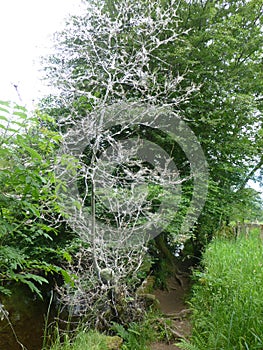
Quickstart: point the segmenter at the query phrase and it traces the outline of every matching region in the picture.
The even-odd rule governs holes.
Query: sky
[[[80,12],[80,4],[81,0],[3,0],[1,4],[0,21],[0,100],[10,100],[20,103],[20,99],[14,85],[18,86],[18,90],[22,100],[22,104],[29,107],[42,90],[42,85],[39,79],[40,75],[38,72],[38,57],[46,53],[51,45],[53,33],[63,27],[63,23],[68,14],[75,14]]]

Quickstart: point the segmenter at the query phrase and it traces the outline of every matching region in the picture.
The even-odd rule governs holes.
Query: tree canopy
[[[141,302],[135,293],[140,281],[149,271],[153,262],[164,257],[171,265],[185,241],[191,242],[198,254],[219,228],[231,221],[262,219],[262,201],[254,189],[247,188],[248,180],[262,176],[262,153],[263,139],[262,118],[263,96],[262,46],[263,38],[263,3],[258,0],[193,0],[189,1],[163,0],[117,0],[84,1],[83,15],[70,17],[63,32],[56,33],[54,51],[44,61],[46,79],[53,88],[52,93],[41,101],[32,118],[28,116],[25,110],[8,102],[0,102],[0,171],[0,230],[0,276],[5,281],[15,280],[25,283],[35,292],[40,293],[37,283],[45,283],[50,273],[61,273],[67,283],[60,290],[60,297],[73,307],[75,314],[88,316],[87,325],[106,327],[117,317],[124,324],[142,315]],[[134,315],[126,315],[130,307]],[[12,122],[5,115],[14,115]],[[154,226],[155,234],[148,234]],[[61,267],[67,264],[67,271]]]
[[[109,103],[123,99],[144,101],[164,105],[170,105],[193,130],[202,146],[210,168],[210,189],[206,208],[199,222],[206,222],[207,231],[213,231],[223,220],[228,220],[229,206],[239,200],[239,193],[262,166],[262,38],[262,2],[257,0],[243,1],[197,1],[144,1],[136,2],[113,1],[86,2],[87,9],[82,16],[71,18],[63,32],[57,34],[56,48],[47,65],[48,78],[58,89],[58,95],[45,101],[45,108],[54,115],[66,117],[84,116],[99,103]],[[177,147],[174,157],[181,165],[186,159]],[[169,149],[169,142],[164,141],[163,145]]]

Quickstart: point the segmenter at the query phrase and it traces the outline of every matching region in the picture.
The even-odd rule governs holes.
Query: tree
[[[170,53],[166,48],[178,41],[182,41],[187,31],[179,30],[176,2],[140,1],[119,1],[118,6],[106,1],[86,3],[86,11],[82,17],[73,17],[64,32],[59,35],[57,50],[50,60],[49,73],[52,83],[60,88],[53,101],[57,107],[55,111],[58,127],[64,136],[60,149],[58,163],[56,167],[58,208],[73,230],[80,235],[84,246],[75,258],[71,267],[77,277],[73,288],[63,287],[60,291],[62,298],[76,313],[86,316],[87,324],[99,327],[109,327],[111,320],[128,321],[137,316],[137,312],[127,317],[127,307],[135,310],[138,302],[135,292],[139,282],[139,270],[145,258],[147,240],[166,230],[173,233],[173,242],[186,239],[200,212],[206,195],[207,177],[206,162],[201,149],[193,133],[179,117],[179,105],[186,102],[197,87],[190,84],[182,88],[183,75],[178,75],[169,62]],[[178,165],[174,162],[176,151],[184,156]]]
[[[185,75],[173,71],[172,66],[169,62],[170,52],[166,50],[169,46],[182,41],[189,30],[180,30],[176,1],[157,1],[152,2],[148,1],[141,1],[136,4],[131,1],[125,3],[121,1],[115,4],[109,1],[86,2],[83,17],[73,17],[63,32],[58,35],[54,55],[49,57],[49,62],[45,71],[47,78],[51,84],[59,89],[54,101],[60,112],[62,105],[65,109],[64,117],[85,116],[88,111],[98,104],[108,104],[125,99],[154,104],[160,103],[164,106],[178,106],[181,101],[186,102],[191,94],[197,88],[189,83],[182,91],[179,86]]]
[[[57,35],[57,45],[54,55],[50,57],[46,72],[51,83],[58,88],[58,93],[43,102],[47,111],[57,118],[58,128],[64,133],[83,119],[88,114],[102,115],[101,111],[122,102],[122,105],[152,107],[162,107],[172,112],[171,127],[176,121],[176,114],[193,130],[201,144],[210,167],[209,192],[205,208],[196,225],[192,225],[196,238],[196,253],[200,253],[204,244],[221,224],[229,220],[228,206],[238,197],[248,180],[262,164],[262,93],[261,48],[262,36],[262,3],[256,0],[246,1],[233,0],[229,1],[146,1],[135,2],[120,1],[116,4],[109,1],[87,2],[82,16],[71,18],[64,32]],[[194,154],[194,146],[190,152],[189,143],[178,131],[176,139],[148,124],[141,126],[137,118],[137,124],[127,129],[120,127],[117,112],[116,124],[110,132],[120,132],[118,138],[143,135],[163,148],[173,159],[183,180],[181,201],[177,215],[165,229],[177,239],[182,232],[183,215],[189,216],[189,211],[197,208],[190,204],[199,197],[201,204],[206,194],[206,189],[196,197],[194,179],[207,174],[205,162],[200,162],[199,176],[191,175],[193,163],[188,156]],[[96,131],[105,121],[103,117],[91,127],[95,131],[94,145],[99,136]],[[160,191],[157,185],[154,190],[157,197]],[[199,153],[200,148],[197,141],[195,145]],[[208,178],[203,176],[203,185]],[[153,203],[159,199],[151,197]]]
[[[182,30],[190,29],[187,37],[182,56],[175,63],[180,72],[188,68],[189,72],[186,78],[201,86],[198,94],[193,95],[190,105],[184,107],[183,112],[189,123],[198,136],[209,163],[211,184],[209,197],[203,219],[204,225],[200,225],[198,235],[207,226],[206,232],[211,234],[221,222],[228,220],[228,208],[241,194],[249,179],[256,175],[256,171],[262,168],[262,47],[262,1],[246,1],[230,0],[226,1],[200,1],[182,2],[178,14],[182,20]]]
[[[143,314],[140,306],[140,299],[135,292],[140,282],[139,275],[147,251],[146,244],[149,239],[162,231],[173,218],[178,203],[181,180],[171,157],[140,137],[140,132],[134,128],[139,118],[144,127],[154,125],[155,120],[166,111],[162,108],[140,106],[136,103],[130,104],[125,103],[97,109],[81,120],[65,134],[55,170],[57,175],[57,195],[60,211],[75,232],[79,234],[84,244],[71,267],[76,279],[71,291],[68,286],[60,289],[62,299],[77,314],[85,317],[87,325],[100,328],[109,327],[112,320],[127,324]],[[153,194],[158,187],[158,195]],[[116,116],[119,120],[116,128]],[[126,137],[128,131],[130,138]]]
[[[129,97],[143,99],[147,90],[149,97],[161,103],[169,103],[179,108],[181,115],[198,137],[209,163],[210,171],[210,195],[204,219],[200,218],[200,230],[204,227],[201,221],[211,222],[204,231],[211,232],[227,217],[225,202],[232,201],[233,195],[244,187],[248,181],[262,166],[262,71],[261,67],[262,45],[262,4],[259,0],[241,1],[237,0],[221,1],[197,1],[165,2],[159,3],[159,8],[163,8],[171,12],[169,23],[164,31],[159,32],[157,11],[158,7],[145,1],[140,2],[134,12],[133,18],[139,18],[141,13],[146,13],[143,24],[136,33],[131,30],[129,18],[124,5],[120,2],[118,6],[106,1],[99,4],[97,15],[89,10],[90,15],[83,14],[83,18],[73,18],[74,24],[67,28],[62,35],[58,35],[57,48],[62,53],[51,58],[52,64],[49,68],[49,77],[56,86],[60,86],[60,98],[56,97],[57,111],[52,110],[53,114],[73,114],[84,115],[100,97],[108,96],[103,89],[103,84],[112,80],[112,93],[115,97],[120,88]],[[92,32],[93,28],[91,24],[97,21],[96,17],[100,10],[109,22],[114,18],[108,36],[103,31],[104,25],[100,26],[95,41],[100,46],[98,59],[87,34]],[[184,92],[194,85],[200,88],[188,96],[192,100],[186,99]],[[147,25],[157,29],[146,38],[144,31]],[[174,156],[183,164],[183,155],[177,148]],[[170,39],[159,45],[161,36],[168,35]],[[123,22],[127,31],[119,31]],[[94,56],[96,63],[93,72],[86,67],[94,67]],[[71,105],[63,103],[70,98]],[[181,93],[184,99],[179,106]],[[101,78],[94,80],[95,73]]]

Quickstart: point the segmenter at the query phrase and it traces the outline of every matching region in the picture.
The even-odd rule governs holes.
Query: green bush
[[[244,349],[263,349],[263,242],[258,238],[258,234],[254,232],[248,239],[241,237],[236,240],[228,240],[216,239],[209,245],[203,257],[203,271],[196,272],[197,283],[193,289],[193,294],[191,299],[193,330],[191,344],[185,342],[179,346],[184,349],[217,350]]]
[[[60,236],[66,237],[62,224],[58,223],[56,211],[56,198],[54,194],[54,177],[51,167],[60,139],[59,134],[44,126],[47,122],[51,123],[51,117],[36,115],[30,116],[24,107],[18,106],[10,102],[0,101],[0,278],[1,282],[0,293],[10,294],[10,282],[26,284],[32,291],[41,297],[41,285],[48,282],[47,276],[51,274],[60,273],[69,280],[68,273],[59,266],[71,258],[64,248],[66,241],[59,245],[59,233],[63,232]]]

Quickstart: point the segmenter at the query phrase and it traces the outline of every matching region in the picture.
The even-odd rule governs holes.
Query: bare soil
[[[189,319],[189,311],[188,306],[186,303],[186,298],[189,293],[191,286],[190,280],[189,276],[180,276],[179,278],[177,277],[170,278],[167,284],[168,288],[168,291],[160,290],[155,290],[154,294],[160,303],[160,309],[165,317],[169,317],[172,321],[172,325],[171,330],[177,339],[171,343],[158,342],[151,344],[151,350],[180,350],[174,343],[178,342],[182,338],[188,338],[191,333],[191,327]]]

